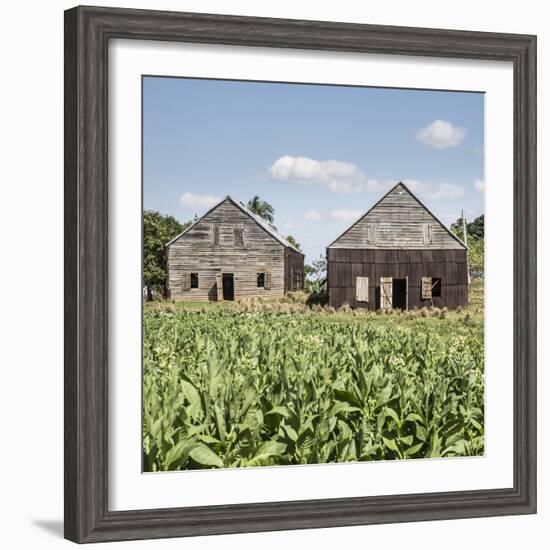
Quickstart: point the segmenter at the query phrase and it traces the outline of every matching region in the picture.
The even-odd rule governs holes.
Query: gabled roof
[[[181,233],[175,237],[164,246],[167,247],[177,240],[193,228],[207,216],[224,202],[228,201],[230,202],[250,217],[264,230],[281,244],[303,255],[304,254],[287,240],[280,235],[277,231],[262,218],[254,213],[241,202],[234,199],[228,195],[212,207],[204,214],[196,220]]]
[[[415,201],[439,224],[446,234],[447,234],[463,248],[467,248],[464,242],[457,236],[436,216],[430,210],[404,183],[399,182],[390,189],[364,214],[359,218],[332,242],[327,247],[328,249],[336,243],[353,228],[365,220],[365,218],[389,196],[393,194],[398,188],[401,188],[409,194],[411,198]]]

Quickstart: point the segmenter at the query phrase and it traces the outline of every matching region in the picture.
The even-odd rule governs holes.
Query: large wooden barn
[[[274,297],[281,296],[290,291],[303,289],[304,275],[304,255],[283,237],[263,219],[256,215],[242,203],[228,196],[167,244],[168,291],[171,299],[188,301],[231,300],[250,297]]]
[[[467,246],[439,221],[417,197],[402,183],[398,183],[356,222],[327,247],[329,304],[337,308],[346,303],[353,307],[361,307],[373,310],[402,309],[430,306],[454,308],[468,304],[468,288]]]

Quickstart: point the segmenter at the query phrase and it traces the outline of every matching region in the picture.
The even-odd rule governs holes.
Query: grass
[[[398,327],[410,330],[414,329],[437,330],[440,336],[447,338],[455,334],[477,334],[483,339],[484,318],[483,313],[484,304],[483,279],[474,279],[470,287],[468,307],[451,310],[435,308],[426,308],[411,310],[407,312],[393,311],[386,313],[355,310],[345,307],[336,310],[326,307],[309,307],[305,305],[305,294],[299,293],[293,297],[266,299],[253,299],[231,302],[206,302],[202,301],[192,302],[179,302],[161,301],[145,302],[145,312],[169,311],[210,312],[223,310],[242,311],[264,311],[280,313],[300,313],[317,317],[322,322],[344,324],[351,322],[363,324],[364,323],[391,328]]]

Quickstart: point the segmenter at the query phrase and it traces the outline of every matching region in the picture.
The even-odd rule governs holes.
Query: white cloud
[[[456,199],[460,197],[464,196],[464,188],[461,186],[446,183],[442,183],[436,186],[435,186],[424,195],[431,200],[447,200]]]
[[[363,212],[359,210],[337,209],[330,212],[330,216],[333,220],[344,221],[350,221],[355,220],[361,216]]]
[[[484,181],[479,179],[476,179],[474,183],[474,187],[477,191],[482,192],[484,192]]]
[[[326,186],[329,190],[338,193],[352,193],[370,191],[373,183],[359,167],[352,163],[336,160],[329,160],[321,161],[307,157],[284,155],[275,161],[268,170],[273,180],[302,184],[317,184]]]
[[[304,214],[304,218],[307,220],[312,221],[317,221],[321,219],[321,215],[318,211],[311,209]]]
[[[417,140],[429,146],[439,149],[443,149],[451,147],[456,147],[464,142],[466,135],[466,129],[462,127],[456,127],[451,122],[437,119],[430,125],[417,131],[416,136]]]
[[[458,185],[446,183],[435,184],[407,179],[401,181],[414,193],[422,199],[427,199],[435,201],[456,199],[463,196],[465,192],[463,187]],[[389,182],[391,186],[395,185],[398,181]]]
[[[356,164],[334,160],[321,161],[305,157],[296,157],[285,155],[276,160],[269,169],[270,176],[275,180],[299,184],[315,184],[324,186],[329,190],[336,193],[363,193],[370,192],[380,194],[385,193],[399,181],[395,180],[381,181],[369,178]],[[435,184],[409,179],[402,179],[403,183],[422,198],[436,201],[456,199],[464,195],[464,188],[458,185],[446,183]],[[316,210],[308,210],[303,217],[308,220],[318,220],[322,217]]]
[[[189,209],[208,209],[212,207],[222,200],[221,198],[211,195],[204,195],[187,192],[181,195],[180,200],[181,205]]]

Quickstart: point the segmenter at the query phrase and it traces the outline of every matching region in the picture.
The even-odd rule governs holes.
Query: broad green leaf
[[[424,422],[423,418],[419,415],[415,413],[408,413],[404,420],[417,423],[416,422],[423,424]]]
[[[414,456],[417,452],[421,450],[421,449],[424,445],[424,443],[419,443],[417,444],[412,446],[408,448],[405,452],[405,457],[410,457]]]
[[[189,456],[189,452],[193,447],[196,444],[194,440],[183,440],[178,442],[178,443],[166,452],[164,463],[166,470],[174,469],[181,465],[185,459]]]
[[[199,464],[206,466],[212,466],[220,468],[224,466],[222,459],[207,446],[199,442],[189,453],[192,459]]]
[[[181,383],[183,392],[190,404],[188,411],[191,417],[195,420],[202,418],[202,405],[199,392],[197,390],[191,383],[186,380],[182,380]]]
[[[387,407],[383,410],[385,411],[385,415],[391,417],[396,423],[399,427],[401,425],[401,421],[399,417],[399,416],[395,410],[389,407]]]
[[[264,417],[270,415],[277,414],[284,417],[288,417],[290,413],[289,412],[287,408],[282,406],[277,406],[275,407],[274,407],[266,413],[265,412]]]
[[[295,442],[298,438],[298,435],[294,429],[289,425],[283,425],[283,428],[286,433],[291,440]]]
[[[335,389],[334,392],[335,398],[340,401],[343,401],[355,407],[360,408],[362,405],[360,401],[350,392],[348,391]]]
[[[399,451],[398,447],[395,441],[395,439],[391,438],[382,437],[382,439],[385,445],[390,449],[397,452]]]

